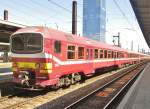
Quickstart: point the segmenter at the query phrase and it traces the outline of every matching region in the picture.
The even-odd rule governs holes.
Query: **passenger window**
[[[111,51],[108,51],[108,58],[111,58]]]
[[[84,59],[84,47],[78,47],[78,59]]]
[[[123,58],[123,53],[119,52],[119,58]]]
[[[118,58],[120,58],[120,52],[118,52]]]
[[[100,50],[100,58],[103,58],[103,50]]]
[[[95,49],[95,50],[94,54],[95,52],[94,58],[97,59],[98,57],[98,49]]]
[[[112,58],[114,58],[114,52],[112,50]]]
[[[67,57],[67,59],[75,59],[75,46],[68,46]]]
[[[119,52],[116,52],[116,58],[119,58]]]
[[[114,58],[118,57],[117,56],[117,53],[115,51],[114,53]]]
[[[104,58],[107,58],[107,50],[104,50]]]
[[[124,53],[121,53],[121,58],[124,58]]]
[[[89,59],[89,49],[86,49],[86,59]]]
[[[54,44],[54,52],[57,53],[61,53],[61,41],[55,41]]]
[[[92,60],[93,56],[93,49],[90,49],[90,57]]]

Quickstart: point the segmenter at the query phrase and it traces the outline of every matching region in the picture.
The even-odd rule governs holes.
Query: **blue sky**
[[[70,33],[71,31],[71,18],[72,0],[52,0],[53,2],[46,0],[2,0],[0,4],[0,19],[3,19],[3,10],[6,9],[9,11],[9,20],[15,22],[20,23],[26,25],[38,25],[47,26],[52,28],[57,29],[57,25],[59,30]],[[107,20],[106,25],[107,23],[106,33],[106,37],[107,43],[112,44],[112,40],[113,40],[112,36],[117,34],[119,31],[121,34],[121,43],[123,48],[127,48],[130,49],[132,40],[133,40],[134,46],[134,50],[137,51],[137,47],[139,44],[140,48],[143,48],[149,51],[149,49],[142,34],[138,25],[134,14],[130,4],[128,0],[116,0],[116,1],[127,18],[126,20],[114,2],[114,0],[106,0],[107,14]],[[78,2],[78,34],[82,34],[82,7],[83,1],[81,0],[77,0]],[[61,6],[65,7],[65,9],[63,9],[55,5],[54,5],[53,1],[54,2]]]

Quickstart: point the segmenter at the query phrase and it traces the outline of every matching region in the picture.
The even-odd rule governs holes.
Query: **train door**
[[[111,58],[113,59],[113,66],[115,66],[115,51],[112,51],[111,56],[112,54]]]
[[[86,52],[85,50],[86,56],[86,60],[87,64],[86,73],[87,75],[93,73],[94,73],[94,69],[93,64],[94,66],[93,61],[93,49],[89,48],[86,48]]]
[[[89,55],[90,53],[89,58],[90,62],[89,64],[90,68],[89,66],[91,72],[94,73],[95,73],[94,66],[94,51],[91,47],[89,50]]]

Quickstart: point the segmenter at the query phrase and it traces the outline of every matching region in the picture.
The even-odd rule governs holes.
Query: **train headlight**
[[[18,78],[21,79],[23,79],[21,78],[23,77],[21,73],[19,76],[18,74]]]
[[[13,62],[12,65],[12,67],[17,67],[17,63],[15,62]]]
[[[40,69],[45,69],[45,64],[43,63],[40,64]]]
[[[45,70],[51,70],[52,68],[52,63],[41,63],[40,65],[40,69]]]
[[[36,63],[35,66],[38,70],[40,67],[40,63]]]
[[[12,70],[13,72],[17,72],[17,68],[15,67],[13,67]]]

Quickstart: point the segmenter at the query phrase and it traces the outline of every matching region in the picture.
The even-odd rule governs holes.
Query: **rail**
[[[111,85],[125,76],[129,74],[136,69],[137,69],[138,66],[137,66],[133,68],[128,70],[127,72],[121,75],[116,78],[115,78],[102,86],[92,92],[76,101],[64,108],[65,109],[78,109],[80,106],[80,108],[85,107],[84,108],[87,106],[84,107],[84,103],[86,106],[90,101],[87,100],[93,97],[93,95],[94,97],[96,93],[100,93],[101,92],[105,89]],[[133,81],[137,76],[138,75],[140,74],[138,73],[135,75],[134,75],[132,79],[131,78],[129,82],[128,80],[128,83],[116,94],[115,95],[111,100],[107,101],[108,102],[104,104],[106,105],[103,104],[101,104],[105,106],[101,106],[105,109],[114,109],[111,107],[115,105],[111,105],[115,103],[115,101],[118,97],[129,84],[131,84],[131,80],[133,83]],[[142,67],[144,66],[140,67],[141,68],[137,70],[140,72],[144,67]],[[100,107],[100,103],[98,104],[99,106],[97,107]],[[92,108],[94,109],[94,107]]]

